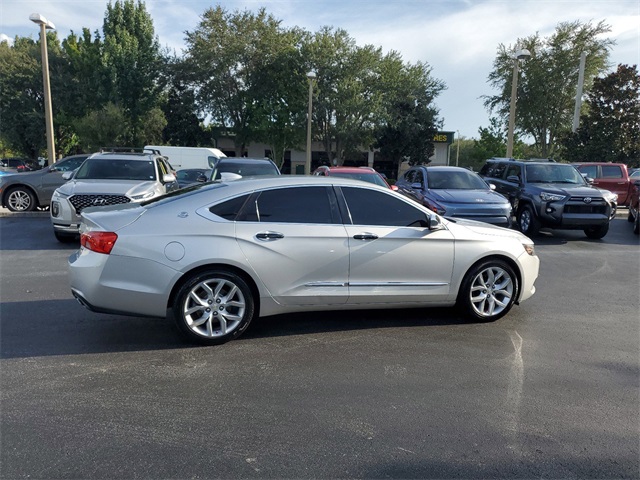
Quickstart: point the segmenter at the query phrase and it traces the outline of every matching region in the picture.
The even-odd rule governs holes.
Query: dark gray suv
[[[606,192],[590,185],[574,166],[550,161],[532,161],[508,159],[489,159],[479,173],[486,181],[494,184],[497,191],[509,199],[512,205],[519,230],[530,237],[536,235],[541,228],[584,230],[587,237],[594,239],[604,238],[609,229],[609,222],[616,205]]]

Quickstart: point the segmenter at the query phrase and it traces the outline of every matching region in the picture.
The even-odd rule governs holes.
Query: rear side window
[[[336,224],[341,223],[335,203],[330,197],[333,193],[326,187],[297,187],[293,188],[283,188],[263,191],[249,201],[238,220],[242,221],[266,223],[283,223]]]
[[[602,173],[602,177],[605,178],[622,178],[623,176],[621,167],[616,165],[604,165],[602,166],[601,167]]]
[[[233,221],[237,217],[250,195],[248,194],[242,196],[231,199],[213,206],[209,210],[211,213],[227,220]]]
[[[399,199],[381,192],[363,188],[341,187],[354,225],[360,225],[410,227],[428,227],[427,215],[422,211]]]

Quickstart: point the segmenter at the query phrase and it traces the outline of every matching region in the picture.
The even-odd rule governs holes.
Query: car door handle
[[[256,234],[256,238],[260,240],[264,240],[268,241],[273,240],[280,239],[284,238],[284,234],[277,232],[268,231],[264,232],[261,232]]]
[[[378,239],[378,236],[374,234],[368,233],[362,233],[360,234],[355,234],[352,238],[359,240],[373,240]]]

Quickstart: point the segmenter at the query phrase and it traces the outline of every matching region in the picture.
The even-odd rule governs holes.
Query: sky
[[[435,99],[445,129],[467,138],[479,138],[478,128],[488,126],[490,114],[484,106],[482,96],[497,94],[487,82],[499,45],[514,46],[519,38],[524,38],[538,33],[544,37],[551,35],[559,23],[576,21],[597,23],[602,20],[612,28],[606,37],[617,42],[610,52],[610,61],[614,69],[619,64],[640,65],[640,0],[270,0],[229,0],[213,1],[191,0],[145,0],[146,8],[152,19],[161,45],[180,54],[185,45],[185,33],[196,30],[202,14],[209,8],[220,5],[229,11],[246,10],[256,11],[263,7],[286,27],[299,26],[313,33],[326,26],[345,29],[359,46],[369,44],[381,47],[384,52],[394,50],[400,53],[405,62],[425,62],[430,65],[432,76],[444,82],[448,88]],[[63,39],[72,31],[80,33],[83,27],[101,31],[108,0],[0,0],[0,39],[12,40],[16,36],[30,36],[35,39],[39,34],[38,26],[29,20],[29,14],[39,13],[55,25],[59,38]]]

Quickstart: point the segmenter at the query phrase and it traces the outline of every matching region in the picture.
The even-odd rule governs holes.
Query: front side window
[[[342,187],[341,189],[344,196],[354,225],[390,226],[405,227],[428,227],[428,222],[427,214],[396,197],[377,191],[364,188]]]
[[[237,220],[242,221],[266,223],[287,223],[330,224],[341,223],[337,214],[337,210],[330,197],[331,190],[327,187],[310,187],[304,186],[267,190],[261,192],[250,201]]]
[[[587,166],[581,166],[579,170],[580,170],[581,173],[585,174],[589,177],[594,179],[597,178],[597,166],[595,165],[589,165]]]

